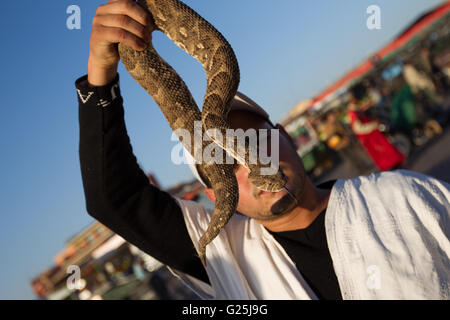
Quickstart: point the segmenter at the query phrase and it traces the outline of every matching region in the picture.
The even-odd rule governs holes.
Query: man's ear
[[[214,192],[212,188],[205,188],[204,191],[207,196],[211,202],[215,203],[215,196]]]
[[[290,141],[293,146],[296,151],[299,147],[297,143],[284,128],[281,124],[278,123],[275,125],[276,129],[277,129]]]

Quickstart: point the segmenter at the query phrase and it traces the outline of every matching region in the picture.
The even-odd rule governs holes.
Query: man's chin
[[[299,203],[299,199],[302,192],[301,188],[299,187],[300,183],[294,179],[289,179],[285,189],[278,192],[270,192],[262,191],[258,190],[257,199],[264,199],[266,203],[268,203],[270,207],[268,207],[265,220],[272,220],[289,213],[297,207]]]
[[[295,209],[297,205],[297,201],[293,199],[291,195],[284,190],[282,195],[277,195],[277,198],[273,199],[275,201],[271,201],[271,206],[266,209],[259,212],[259,216],[255,218],[261,222],[267,222],[276,220],[283,216],[287,215]]]
[[[271,213],[275,216],[280,216],[286,214],[290,212],[298,205],[298,201],[297,200],[292,194],[292,193],[285,191],[285,194],[281,197],[274,203],[273,204],[270,209]]]

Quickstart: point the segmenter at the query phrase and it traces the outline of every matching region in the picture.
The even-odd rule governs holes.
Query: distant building
[[[53,294],[56,297],[67,297],[71,292],[66,285],[67,276],[71,275],[67,273],[68,268],[73,265],[78,266],[83,270],[81,275],[84,279],[91,271],[82,267],[91,260],[93,251],[98,248],[115,234],[99,222],[96,221],[82,231],[68,240],[64,249],[54,259],[54,266],[43,272],[39,276],[32,280],[32,286],[36,294],[40,298],[51,298]]]
[[[45,270],[31,281],[32,288],[38,298],[55,300],[68,299],[120,299],[124,298],[143,299],[196,299],[197,297],[156,260],[129,243],[102,224],[95,220],[94,222],[68,240],[64,249],[54,257],[54,265]],[[198,201],[207,207],[212,205],[203,193],[201,184],[197,180],[178,185],[166,191],[174,196],[187,200]],[[70,272],[70,266],[79,266],[81,283],[83,287],[79,289],[69,288],[67,281],[74,274]],[[148,174],[149,181],[160,189],[158,181],[152,174]]]

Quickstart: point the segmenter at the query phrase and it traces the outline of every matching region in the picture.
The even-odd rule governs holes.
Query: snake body
[[[270,191],[279,191],[286,183],[281,171],[272,176],[259,176],[260,163],[252,164],[247,162],[248,157],[239,158],[235,149],[231,150],[207,130],[212,129],[219,130],[224,138],[229,127],[227,118],[232,100],[237,91],[240,77],[237,59],[227,40],[210,24],[188,6],[177,0],[139,0],[138,2],[152,14],[156,29],[163,32],[178,46],[200,62],[206,71],[207,87],[201,113],[185,83],[173,68],[159,55],[150,43],[144,51],[136,51],[125,45],[119,43],[119,53],[123,64],[136,81],[151,95],[162,111],[174,133],[179,129],[187,130],[192,138],[195,134],[194,121],[202,121],[202,136],[205,131],[214,142],[245,165],[250,170],[249,179],[259,188]],[[214,210],[205,234],[200,238],[197,249],[202,263],[206,266],[206,246],[217,236],[236,210],[239,192],[233,165],[202,161],[198,167],[210,183],[216,198]],[[186,149],[192,154],[203,154],[203,150],[209,145],[201,139],[203,145],[197,146],[191,141],[181,141]],[[202,150],[194,150],[195,146]],[[246,149],[246,156],[250,151]]]

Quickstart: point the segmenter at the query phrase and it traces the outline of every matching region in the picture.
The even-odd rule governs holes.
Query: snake
[[[256,163],[249,163],[249,152],[255,152],[255,146],[245,145],[244,154],[238,150],[237,143],[225,144],[219,137],[218,130],[222,137],[226,137],[226,130],[230,128],[227,118],[233,99],[237,92],[240,80],[240,71],[236,56],[230,44],[220,32],[191,8],[179,0],[138,0],[137,2],[151,14],[156,31],[161,31],[180,48],[200,62],[206,72],[207,85],[201,112],[184,81],[177,73],[158,53],[151,42],[142,51],[138,51],[122,43],[118,45],[119,56],[126,69],[137,82],[154,100],[161,110],[169,125],[175,133],[185,129],[192,138],[196,135],[194,123],[201,120],[202,126],[202,137],[205,132],[212,141],[246,167],[249,172],[249,181],[259,189],[273,192],[280,191],[286,185],[286,179],[281,170],[272,175],[262,175],[260,170],[263,166],[258,159]],[[233,164],[210,161],[201,161],[197,165],[198,170],[206,177],[214,193],[215,199],[214,208],[207,229],[199,239],[197,251],[201,261],[206,268],[206,246],[214,240],[236,211],[239,199],[239,190]],[[201,139],[202,143],[198,145],[178,134],[178,136],[185,149],[192,154],[200,155],[210,145],[205,139]]]

